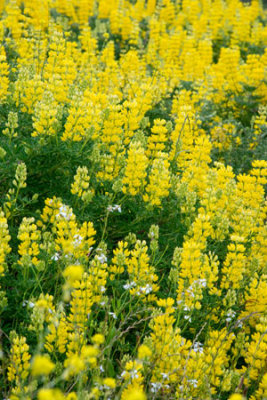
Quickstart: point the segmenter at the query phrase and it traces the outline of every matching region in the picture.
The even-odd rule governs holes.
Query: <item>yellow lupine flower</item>
[[[55,364],[52,362],[51,361],[48,356],[36,355],[33,360],[32,365],[32,375],[35,376],[44,375],[48,375],[52,372],[55,367]]]
[[[81,280],[84,270],[83,266],[81,265],[71,265],[67,267],[66,268],[63,272],[63,275],[67,281],[72,287],[74,283],[74,282],[78,280],[78,281]]]
[[[39,390],[37,398],[39,399],[37,400],[64,400],[65,397],[64,396],[62,392],[58,389],[44,389],[44,388]]]
[[[109,388],[111,389],[115,389],[116,385],[116,383],[115,379],[111,378],[106,378],[103,380],[103,384]]]
[[[92,339],[92,342],[98,345],[100,345],[104,343],[105,339],[103,335],[101,334],[96,334],[92,337],[91,341]]]
[[[11,240],[11,236],[9,234],[7,220],[3,211],[0,208],[0,276],[4,273],[4,269],[6,256],[10,253],[11,249],[9,245],[9,241]]]
[[[13,339],[10,354],[10,362],[8,368],[8,374],[7,372],[8,379],[11,383],[17,379],[25,380],[28,376],[30,367],[29,361],[31,357],[29,353],[29,347],[26,342],[26,338],[21,336],[15,335]]]
[[[142,389],[133,389],[128,391],[127,396],[128,400],[146,400],[146,396],[143,391]]]
[[[243,400],[243,396],[240,394],[239,394],[235,393],[237,394],[232,394],[229,398],[229,400]]]
[[[145,152],[142,146],[139,142],[133,142],[130,146],[128,154],[128,158],[123,180],[123,192],[134,196],[142,192],[145,182],[144,182],[146,175],[146,169],[148,164],[148,160],[145,154]]]
[[[152,354],[152,352],[149,347],[145,345],[141,345],[138,349],[138,358],[141,359],[150,358]]]

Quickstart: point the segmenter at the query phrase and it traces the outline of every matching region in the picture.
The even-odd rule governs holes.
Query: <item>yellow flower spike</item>
[[[138,349],[138,358],[142,360],[143,359],[150,358],[152,354],[152,352],[149,348],[149,347],[145,345],[141,345]]]
[[[245,398],[240,394],[234,393],[236,394],[232,394],[229,398],[229,400],[242,400]]]
[[[40,389],[37,396],[38,400],[64,400],[64,396],[62,392],[58,389]]]
[[[99,349],[93,346],[84,346],[81,351],[81,353],[82,357],[86,360],[91,358],[92,357],[96,357],[99,353]]]
[[[127,392],[127,400],[146,400],[146,396],[143,391],[142,388],[133,388]],[[126,400],[126,397],[125,398]]]
[[[101,334],[95,334],[91,339],[93,343],[98,344],[96,345],[100,345],[104,343],[105,339],[103,335]]]
[[[148,160],[145,154],[145,151],[140,142],[132,142],[129,149],[128,154],[127,163],[123,179],[123,192],[134,196],[142,192],[145,182],[146,173],[146,169],[148,165]]]
[[[22,336],[14,335],[12,340],[12,344],[10,354],[10,362],[8,368],[7,376],[9,381],[11,382],[15,381],[19,379],[25,380],[28,376],[30,367],[29,361],[31,357],[29,353],[29,347],[26,342],[26,338]]]
[[[100,390],[99,389],[95,387],[95,388],[92,389],[90,393],[90,396],[94,399],[99,399],[101,394]]]
[[[7,254],[9,254],[11,250],[11,248],[9,245],[9,241],[11,240],[11,236],[9,234],[7,220],[3,211],[0,208],[0,276],[4,273],[5,265],[5,261]]]
[[[95,357],[91,357],[87,359],[89,360],[88,361],[91,367],[91,368],[95,368],[97,365],[97,358]]]
[[[48,375],[54,370],[55,367],[55,364],[52,362],[48,356],[47,356],[38,355],[34,357],[32,365],[32,376],[37,377],[35,376]]]
[[[78,196],[80,198],[86,203],[90,201],[93,195],[93,190],[89,189],[89,184],[90,178],[88,174],[88,169],[85,167],[78,167],[75,177],[74,176],[74,181],[71,186],[71,193]]]
[[[65,360],[64,365],[65,369],[66,367],[65,374],[66,379],[70,378],[72,376],[78,375],[78,374],[86,369],[86,365],[83,359],[76,354],[73,354]]]
[[[83,266],[79,265],[70,265],[64,270],[63,275],[67,281],[67,283],[71,286],[73,286],[74,282],[77,281],[81,280],[84,270]]]
[[[155,269],[149,263],[148,248],[145,241],[142,242],[138,240],[136,243],[134,248],[131,252],[131,258],[126,260],[127,268],[130,280],[130,284],[125,285],[125,289],[130,291],[130,294],[136,296],[140,296],[143,301],[155,301],[156,298],[154,293],[158,291],[159,287],[156,283],[158,279],[157,275],[155,273]]]
[[[149,176],[149,181],[145,189],[146,194],[143,195],[143,200],[148,203],[152,206],[156,206],[161,207],[161,202],[162,198],[169,196],[169,190],[171,185],[170,182],[170,173],[169,169],[170,165],[168,161],[165,158],[162,152],[160,158],[155,158],[152,164],[152,167]]]
[[[151,160],[155,158],[161,157],[162,153],[165,149],[165,143],[167,140],[167,135],[166,135],[168,131],[165,125],[166,125],[166,121],[164,120],[156,119],[155,118],[153,127],[151,129],[152,135],[149,136],[148,141],[147,148],[148,146],[147,155],[150,160]]]
[[[103,384],[107,387],[111,389],[115,389],[116,387],[116,380],[112,378],[106,378],[103,380]]]
[[[69,393],[66,397],[66,400],[77,400],[78,398],[76,393],[74,392]]]

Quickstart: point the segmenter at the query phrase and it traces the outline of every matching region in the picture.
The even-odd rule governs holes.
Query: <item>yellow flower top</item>
[[[33,360],[32,365],[32,376],[48,375],[54,370],[55,366],[55,365],[50,359],[48,356],[36,355]]]

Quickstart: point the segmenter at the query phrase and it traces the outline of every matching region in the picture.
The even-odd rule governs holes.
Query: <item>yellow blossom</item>
[[[103,384],[108,387],[108,388],[113,389],[116,387],[116,383],[115,379],[111,378],[106,378],[103,380]]]
[[[83,266],[79,265],[70,265],[64,270],[63,275],[66,279],[68,283],[72,286],[74,283],[76,281],[81,279],[83,274],[84,270]]]
[[[33,360],[32,367],[32,375],[35,376],[44,375],[48,375],[52,372],[55,367],[55,364],[51,362],[51,361],[48,356],[36,355]]]
[[[92,342],[98,345],[100,345],[104,343],[105,339],[103,335],[101,334],[95,334],[92,338]]]

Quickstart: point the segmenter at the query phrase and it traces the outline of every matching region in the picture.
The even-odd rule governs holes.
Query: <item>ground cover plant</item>
[[[251,400],[267,399],[267,243],[265,186],[267,181],[267,15],[259,1],[243,2],[236,0],[33,0],[0,0],[0,345],[0,397],[12,400],[68,400],[111,399],[134,400],[156,399]]]

